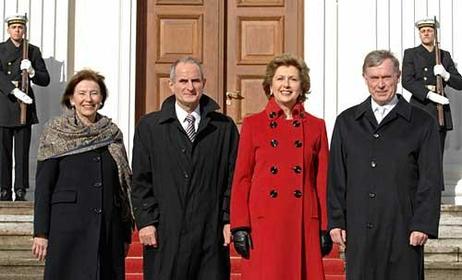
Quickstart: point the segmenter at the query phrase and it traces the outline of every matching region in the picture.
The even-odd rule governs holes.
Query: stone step
[[[33,239],[31,234],[24,235],[12,234],[10,235],[0,235],[0,244],[1,248],[8,249],[12,249],[16,248],[21,249],[31,248]]]
[[[1,274],[10,274],[15,275],[13,274],[19,275],[23,274],[28,275],[39,275],[43,273],[44,266],[44,262],[40,262],[32,257],[29,258],[19,259],[0,258],[0,268]]]
[[[429,261],[425,261],[425,280],[433,280],[462,279],[462,262],[447,262]]]
[[[0,214],[5,215],[33,215],[33,202],[31,201],[19,202],[10,202],[0,201]]]
[[[439,238],[445,238],[462,239],[462,226],[460,225],[440,225],[439,228]]]
[[[431,262],[455,262],[462,261],[462,251],[460,247],[452,246],[426,245],[425,248],[425,260]]]
[[[43,280],[43,275],[42,273],[38,274],[8,274],[2,274],[4,273],[0,274],[0,280]]]
[[[0,246],[0,259],[22,259],[33,258],[32,252],[31,248],[21,248],[21,249],[14,247],[16,248],[2,248],[2,246]]]

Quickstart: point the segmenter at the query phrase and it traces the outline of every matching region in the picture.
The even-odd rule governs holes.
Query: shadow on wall
[[[461,199],[460,197],[456,198],[456,197],[461,195],[457,190],[461,188],[460,183],[462,176],[462,98],[462,91],[455,90],[449,87],[446,87],[445,91],[450,101],[454,129],[452,131],[448,131],[445,144],[444,160],[445,174],[445,190],[443,193],[443,202],[447,204],[454,204],[456,201]]]
[[[52,118],[61,114],[63,109],[60,103],[66,84],[64,61],[57,61],[55,58],[51,57],[50,58],[44,59],[50,75],[50,83],[48,87],[43,87],[32,85],[36,99],[37,114],[39,119],[39,123],[33,126],[32,129],[30,152],[29,172],[30,176],[30,188],[28,191],[27,200],[33,200],[35,187],[36,159],[40,135],[45,124]]]

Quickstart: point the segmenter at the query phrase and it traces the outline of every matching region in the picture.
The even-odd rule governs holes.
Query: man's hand
[[[32,66],[31,61],[27,59],[23,59],[21,62],[20,67],[20,71],[25,70],[27,71],[30,78],[33,78],[35,75],[35,71],[33,67]]]
[[[332,241],[341,247],[346,248],[346,230],[344,230],[340,228],[333,228],[335,229],[331,229],[330,234]]]
[[[442,105],[446,105],[449,104],[449,99],[441,95],[431,91],[430,90],[427,94],[427,99],[428,99],[434,102]]]
[[[39,237],[34,237],[33,239],[32,252],[35,257],[40,261],[42,261],[46,258],[47,254],[48,240],[47,238]]]
[[[410,233],[409,244],[413,246],[424,246],[428,239],[428,235],[422,232],[416,231],[414,231]]]
[[[238,230],[233,233],[233,240],[234,246],[238,254],[242,256],[243,258],[248,259],[250,255],[250,250],[252,246],[251,239],[249,232],[246,230]]]
[[[12,92],[12,93],[17,99],[26,104],[32,104],[33,100],[33,99],[23,92],[17,88],[15,88]]]
[[[149,226],[147,226],[140,229],[138,233],[140,242],[141,243],[145,246],[152,246],[155,248],[159,247],[158,246],[157,239],[157,231],[155,227],[156,226],[151,225]]]
[[[433,69],[433,71],[435,76],[440,75],[446,82],[448,81],[450,77],[450,73],[446,71],[446,70],[443,65],[439,64],[436,64]]]
[[[224,244],[222,245],[227,246],[229,245],[231,241],[231,237],[230,224],[225,224],[223,228]]]

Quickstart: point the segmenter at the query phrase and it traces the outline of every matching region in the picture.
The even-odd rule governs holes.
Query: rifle
[[[438,34],[438,28],[436,19],[436,15],[434,18],[435,27],[434,28],[434,37],[435,58],[436,64],[441,64],[441,57],[439,45]],[[445,125],[444,114],[444,110],[443,105],[439,104],[437,104],[437,106],[438,122],[440,126],[444,126]],[[436,77],[436,93],[441,95],[444,96],[444,89],[442,77],[438,74]]]
[[[21,89],[24,93],[28,94],[29,86],[29,74],[26,69],[23,69],[21,75]],[[28,59],[28,50],[27,29],[27,13],[25,14],[26,22],[24,28],[23,48],[23,52],[22,59]],[[19,101],[20,109],[20,124],[26,124],[27,114],[27,104],[24,103]]]

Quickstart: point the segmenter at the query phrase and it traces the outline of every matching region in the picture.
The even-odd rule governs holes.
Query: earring
[[[273,91],[270,87],[270,96],[273,96]]]

